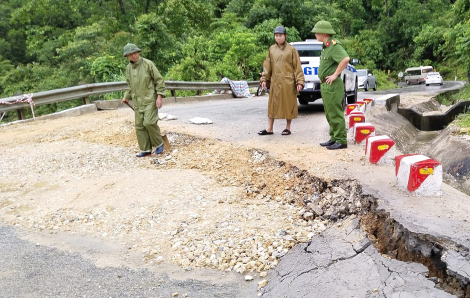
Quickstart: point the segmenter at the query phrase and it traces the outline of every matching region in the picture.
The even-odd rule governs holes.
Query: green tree
[[[160,5],[158,11],[158,15],[163,17],[159,20],[163,22],[167,29],[168,34],[184,37],[191,36],[195,34],[199,34],[202,32],[207,32],[214,16],[214,13],[216,9],[216,3],[212,0],[167,0]]]
[[[206,46],[210,41],[202,36],[196,36],[189,39],[187,43],[183,47],[183,52],[184,58],[177,64],[173,65],[169,71],[167,77],[172,80],[191,81],[209,81],[217,79],[211,76],[211,64],[208,60],[209,58],[207,46]]]
[[[172,35],[168,31],[163,21],[162,17],[158,16],[154,13],[140,16],[134,26],[136,34],[135,39],[137,44],[142,50],[142,55],[155,63],[160,72],[166,73],[170,66],[181,58],[181,43]]]
[[[256,25],[253,29],[253,31],[259,44],[261,48],[267,48],[275,42],[274,37],[274,31],[277,26],[282,26],[282,19],[271,19],[263,21],[261,24]],[[287,37],[287,42],[301,41],[301,37],[300,37],[299,33],[295,27],[286,27]]]
[[[470,20],[467,19],[466,21],[458,24],[454,30],[458,32],[456,38],[456,50],[455,55],[458,57],[457,60],[462,66],[465,71],[466,71],[468,79],[470,80]]]

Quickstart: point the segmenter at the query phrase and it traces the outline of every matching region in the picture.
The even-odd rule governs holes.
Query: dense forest
[[[312,38],[311,29],[318,20],[329,20],[350,56],[360,60],[359,68],[371,68],[380,76],[397,80],[397,73],[410,66],[433,65],[447,80],[455,78],[466,79],[470,68],[470,0],[232,0],[0,0],[0,97],[8,97],[19,93],[36,92],[96,82],[123,81],[127,59],[122,57],[123,46],[130,41],[142,48],[142,56],[153,60],[166,80],[203,81],[219,81],[222,75],[232,79],[257,80],[267,49],[273,42],[273,29],[281,24],[287,28],[289,42]]]

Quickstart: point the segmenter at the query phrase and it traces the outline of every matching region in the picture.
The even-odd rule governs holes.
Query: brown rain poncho
[[[270,86],[268,108],[268,117],[275,119],[292,119],[297,118],[298,111],[297,104],[297,91],[296,86],[299,84],[304,86],[305,81],[298,52],[295,48],[286,42],[283,46],[273,45],[269,48],[266,60],[264,64],[264,72],[262,78]]]

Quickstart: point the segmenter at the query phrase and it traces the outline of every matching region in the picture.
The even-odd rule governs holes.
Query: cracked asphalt
[[[309,243],[300,244],[295,247],[283,258],[275,269],[268,275],[269,283],[264,289],[262,297],[267,298],[296,297],[322,298],[327,297],[348,297],[352,298],[367,297],[378,297],[389,298],[394,297],[427,298],[431,297],[440,298],[456,297],[436,287],[435,283],[426,277],[428,270],[424,265],[413,263],[406,263],[383,256],[374,247],[359,226],[359,218],[352,218],[347,221],[333,226],[314,239]]]

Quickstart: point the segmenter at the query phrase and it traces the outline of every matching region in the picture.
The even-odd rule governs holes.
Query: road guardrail
[[[34,105],[35,106],[49,104],[83,98],[85,102],[89,102],[89,97],[118,91],[124,91],[128,89],[128,84],[124,81],[119,82],[112,82],[89,84],[66,88],[52,90],[29,94],[24,94],[0,99],[0,115],[5,112],[30,108]],[[194,91],[213,90],[230,90],[230,85],[223,82],[196,82],[174,81],[165,81],[166,88],[171,91],[172,95],[175,96],[175,91],[180,90],[190,90]],[[248,85],[250,88],[259,86],[259,81],[248,81]]]

